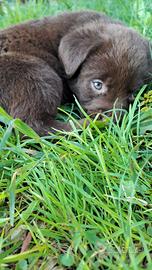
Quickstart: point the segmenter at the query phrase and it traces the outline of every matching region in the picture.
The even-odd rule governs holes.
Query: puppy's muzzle
[[[133,97],[129,98],[127,97],[126,99],[120,100],[117,99],[117,100],[113,102],[109,102],[104,100],[95,99],[91,101],[87,102],[81,104],[87,113],[90,117],[95,118],[97,115],[98,113],[98,119],[103,119],[103,115],[107,115],[109,117],[114,116],[114,118],[122,118],[126,109],[128,109],[128,107],[131,102],[131,99],[133,102]]]

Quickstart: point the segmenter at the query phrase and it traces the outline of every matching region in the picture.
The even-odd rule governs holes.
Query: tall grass
[[[0,269],[32,270],[37,269],[75,269],[79,270],[102,269],[148,269],[152,269],[152,261],[151,257],[152,247],[152,195],[151,191],[152,177],[152,119],[151,96],[147,96],[146,107],[143,109],[143,87],[138,94],[134,103],[124,115],[122,122],[114,122],[112,118],[107,119],[104,123],[90,121],[90,126],[84,127],[80,130],[75,129],[69,133],[52,135],[41,138],[26,125],[17,119],[13,119],[0,109],[0,120],[7,125],[0,128],[0,257]],[[50,14],[55,14],[62,11],[89,8],[105,12],[112,16],[120,19],[139,30],[142,34],[152,37],[152,5],[150,1],[124,1],[98,1],[71,1],[30,1],[24,5],[19,1],[11,2],[5,1],[1,4],[0,15],[0,28],[32,18],[37,18]],[[26,249],[22,251],[23,243],[28,243],[29,234],[31,238]],[[21,132],[29,137],[21,140],[19,134]]]

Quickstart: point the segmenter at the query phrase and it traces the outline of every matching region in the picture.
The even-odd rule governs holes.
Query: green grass
[[[44,270],[71,269],[84,270],[97,269],[123,269],[128,270],[152,269],[152,132],[152,92],[143,97],[144,87],[138,94],[132,107],[125,113],[122,123],[114,123],[110,118],[102,124],[90,121],[90,126],[79,131],[75,129],[71,132],[63,135],[57,134],[41,138],[27,126],[18,119],[14,120],[1,109],[0,114],[0,120],[7,124],[6,128],[0,128],[0,269],[33,270],[39,269]],[[25,5],[21,5],[19,0],[12,4],[7,1],[0,5],[0,28],[32,18],[37,18],[50,14],[54,14],[66,10],[72,10],[90,8],[105,12],[114,17],[121,19],[128,24],[136,28],[147,37],[152,38],[152,1],[132,0],[82,1],[67,0],[63,1],[40,1],[30,1]],[[30,231],[31,240],[26,251],[20,252],[23,242]],[[30,137],[20,140],[19,131]],[[15,128],[15,132],[11,131]]]

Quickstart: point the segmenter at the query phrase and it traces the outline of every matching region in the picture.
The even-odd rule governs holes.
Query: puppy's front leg
[[[36,57],[34,57],[12,52],[0,55],[0,105],[9,113],[15,118],[20,118],[32,127],[38,134],[42,135],[46,135],[50,131],[54,130],[50,128],[60,129],[58,130],[64,129],[69,130],[68,124],[56,121],[54,118],[57,112],[57,107],[60,106],[62,98],[63,87],[61,78],[57,75],[55,71],[42,60]]]

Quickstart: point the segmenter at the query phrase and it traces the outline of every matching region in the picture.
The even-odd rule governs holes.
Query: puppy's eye
[[[93,90],[97,91],[101,91],[103,86],[103,82],[102,81],[98,79],[95,79],[91,81],[91,86]]]

